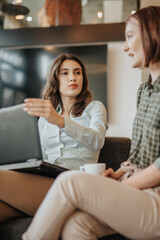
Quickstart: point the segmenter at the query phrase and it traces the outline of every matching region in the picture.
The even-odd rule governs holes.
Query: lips
[[[69,87],[73,88],[77,88],[79,86],[76,84],[70,84]]]
[[[135,56],[131,53],[128,55],[131,57]]]

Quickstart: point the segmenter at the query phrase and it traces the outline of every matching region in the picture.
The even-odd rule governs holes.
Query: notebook
[[[55,178],[61,173],[69,169],[64,168],[57,165],[51,164],[46,162],[42,160],[42,154],[38,126],[38,118],[31,116],[27,113],[23,111],[23,104],[19,104],[21,105],[16,105],[11,107],[0,109],[0,169],[19,171],[29,173],[38,174],[46,176]]]

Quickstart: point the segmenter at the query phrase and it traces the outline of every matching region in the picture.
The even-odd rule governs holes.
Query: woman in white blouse
[[[79,169],[79,166],[88,163],[97,162],[100,150],[104,143],[107,126],[107,115],[104,105],[98,101],[91,101],[92,96],[88,88],[88,81],[84,64],[76,56],[63,54],[56,59],[51,66],[45,88],[42,95],[42,99],[35,98],[29,99],[25,99],[24,107],[24,111],[26,111],[31,115],[40,117],[39,122],[39,126],[43,157],[45,161],[52,163],[71,169]],[[0,222],[26,214],[33,216],[47,192],[54,180],[54,179],[42,176],[28,174],[1,170],[0,173]]]

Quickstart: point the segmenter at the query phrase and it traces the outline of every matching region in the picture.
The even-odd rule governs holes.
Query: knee
[[[6,171],[1,169],[0,170],[0,179],[3,179],[5,175]]]
[[[2,185],[2,188],[5,184],[6,178],[7,180],[7,175],[5,170],[0,170],[0,190]]]
[[[66,187],[71,185],[75,183],[75,181],[76,183],[78,179],[82,179],[82,176],[80,175],[84,174],[79,171],[73,170],[70,171],[67,171],[59,175],[56,179],[54,183],[54,185],[56,184],[65,185]]]
[[[84,212],[76,210],[70,217],[69,217],[63,227],[62,232],[62,238],[63,240],[78,239],[85,240],[83,239],[92,240],[97,239],[96,235],[95,235],[91,226],[92,226],[92,217],[88,214]]]
[[[67,179],[71,179],[78,175],[82,174],[80,171],[76,170],[68,170],[70,171],[66,171],[62,173],[59,175],[58,176],[56,179],[56,180],[61,181],[66,181]]]
[[[87,187],[87,178],[84,176],[87,175],[79,171],[75,170],[70,170],[72,171],[67,171],[59,175],[56,179],[53,185],[55,185],[55,184],[66,192],[75,191],[80,193],[82,191],[83,193],[84,188]]]
[[[84,195],[88,194],[88,189],[92,188],[93,186],[93,181],[94,175],[90,174],[83,173],[79,171],[67,171],[67,172],[60,174],[56,179],[50,190],[50,192],[54,193],[56,192],[60,194],[69,202],[75,207],[73,208],[81,208],[82,205],[84,200],[83,197]]]

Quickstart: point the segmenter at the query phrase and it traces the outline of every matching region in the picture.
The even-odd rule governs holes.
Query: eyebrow
[[[70,70],[66,68],[62,68],[61,70],[60,68],[60,72],[64,70],[67,71],[68,71]],[[75,70],[80,70],[81,72],[81,68],[75,68],[72,70],[77,71]]]
[[[132,33],[134,32],[130,30],[126,32],[125,31],[125,35],[129,34],[130,33],[134,34]]]

